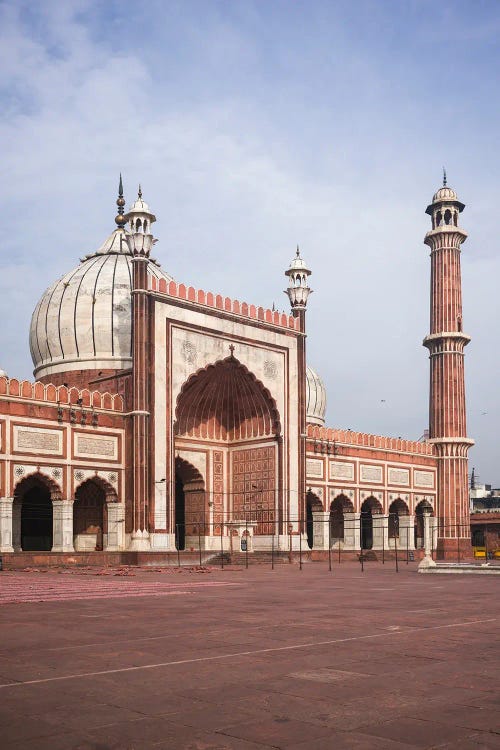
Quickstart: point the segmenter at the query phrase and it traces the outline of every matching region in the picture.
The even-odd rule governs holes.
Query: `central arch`
[[[269,391],[233,354],[198,371],[187,380],[177,398],[174,428],[174,446],[176,451],[202,449],[207,455],[209,475],[214,476],[213,491],[208,509],[204,511],[205,526],[212,534],[228,521],[252,521],[255,535],[276,534],[282,515],[280,491],[281,423],[276,403]],[[184,524],[188,531],[189,518],[179,521],[187,509],[186,485],[176,460],[176,523]]]

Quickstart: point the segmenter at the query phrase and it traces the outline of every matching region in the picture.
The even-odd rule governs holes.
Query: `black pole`
[[[176,537],[177,557],[177,564],[179,568],[180,566],[180,551],[179,530],[179,524],[176,524]]]
[[[220,541],[221,561],[221,568],[223,571],[224,567],[224,559],[223,538],[223,522],[221,517],[220,530]]]
[[[406,530],[406,563],[408,566],[409,562],[409,528],[407,525]]]
[[[460,563],[460,537],[461,529],[460,524],[458,524],[458,528],[457,547],[457,554],[458,558],[457,562]]]
[[[246,526],[245,531],[246,535],[245,540],[245,564],[247,570],[248,568],[248,519],[246,515]]]
[[[198,521],[198,531],[199,551],[199,563],[200,567],[202,566],[202,562],[201,543],[201,523],[202,522]]]
[[[272,570],[274,570],[274,533],[273,531],[272,538],[271,559]]]
[[[302,570],[302,519],[299,524],[299,569]]]
[[[363,538],[362,529],[362,513],[360,513],[360,554],[361,572],[364,572],[364,560],[362,544],[362,536]]]
[[[383,526],[382,528],[382,563],[385,564],[385,541],[384,536],[385,538],[384,530]]]
[[[398,559],[398,548],[397,543],[398,537],[396,536],[394,537],[395,545],[395,556],[396,572],[399,572]]]
[[[331,547],[331,529],[330,516],[328,519],[328,551],[329,567],[329,571],[332,571]]]

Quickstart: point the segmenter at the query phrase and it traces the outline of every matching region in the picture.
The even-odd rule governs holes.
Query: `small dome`
[[[323,426],[325,422],[326,402],[326,390],[323,382],[312,368],[308,366],[306,368],[306,420],[308,424],[313,424]]]
[[[133,213],[131,212],[137,213],[152,214],[151,210],[149,206],[142,198],[143,197],[138,197],[134,203],[132,204],[127,213]]]
[[[8,378],[8,376],[6,372],[1,367],[0,370],[0,377],[3,377]]]
[[[302,257],[300,255],[300,251],[297,245],[296,254],[289,266],[289,269],[284,273],[288,276],[298,271],[304,271],[308,275],[311,273]]]
[[[132,363],[132,327],[131,314],[132,258],[126,240],[127,232],[122,228],[117,228],[96,252],[86,256],[78,266],[63,276],[44,292],[32,315],[30,331],[30,345],[35,377],[39,378],[62,372],[79,370],[122,369],[130,367]],[[171,282],[172,277],[163,271],[152,258],[148,263],[148,274]]]
[[[434,194],[432,203],[443,201],[455,201],[459,199],[455,191],[451,188],[447,186],[443,186],[437,190],[438,191]]]

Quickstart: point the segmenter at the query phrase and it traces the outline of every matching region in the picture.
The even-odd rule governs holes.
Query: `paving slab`
[[[329,573],[327,565],[314,562],[300,571],[296,565],[282,565],[274,571],[262,565],[236,571],[213,570],[198,577],[188,570],[172,576],[137,569],[131,577],[67,573],[0,573],[0,734],[3,750],[134,750],[171,748],[175,750],[253,750],[267,748],[296,748],[300,750],[402,750],[439,747],[459,750],[500,748],[498,675],[500,671],[498,628],[500,621],[499,579],[485,576],[444,577],[418,576],[415,566],[366,565],[364,575],[356,564],[342,564]]]

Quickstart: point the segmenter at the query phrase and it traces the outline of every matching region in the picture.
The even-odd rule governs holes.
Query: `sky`
[[[500,4],[495,0],[384,0],[188,0],[12,1],[0,5],[0,126],[3,229],[0,257],[0,365],[11,377],[32,378],[28,341],[30,316],[45,288],[98,247],[113,228],[118,175],[122,171],[127,202],[134,200],[139,182],[155,214],[156,257],[175,280],[259,305],[288,309],[284,275],[298,245],[312,272],[307,317],[307,358],[325,382],[328,396],[327,425],[418,440],[428,425],[428,352],[420,345],[429,328],[430,252],[422,241],[431,224],[425,211],[447,168],[448,180],[466,206],[460,222],[469,235],[462,252],[464,331],[473,337],[465,352],[469,435],[477,441],[469,456],[480,480],[499,487],[500,361],[500,263],[498,224],[500,157]]]

